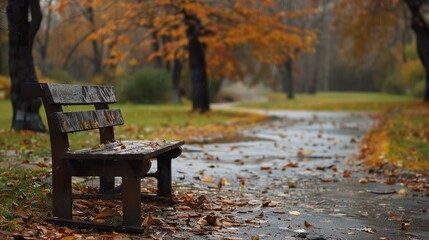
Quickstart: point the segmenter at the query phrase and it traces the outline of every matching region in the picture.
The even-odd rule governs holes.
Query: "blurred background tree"
[[[363,68],[371,69],[376,87],[390,93],[403,94],[411,94],[423,97],[424,101],[429,101],[429,53],[428,0],[382,0],[378,1],[364,0],[339,0],[335,6],[334,13],[336,17],[335,24],[342,36],[342,45],[346,58],[358,63]],[[416,63],[420,59],[420,64]],[[415,33],[413,37],[412,30]]]
[[[291,98],[297,93],[315,93],[319,91],[382,91],[390,93],[424,96],[426,75],[417,51],[418,42],[410,27],[411,12],[405,1],[385,0],[376,1],[366,0],[253,0],[215,1],[161,0],[157,1],[69,0],[45,0],[40,2],[44,19],[36,36],[33,51],[37,71],[41,81],[54,81],[68,83],[114,84],[123,96],[132,93],[127,81],[136,81],[136,86],[145,81],[147,74],[159,92],[166,92],[171,96],[158,102],[181,102],[183,98],[190,101],[195,111],[206,112],[211,101],[222,100],[240,100],[246,93],[233,93],[238,89],[243,92],[252,89],[263,92],[281,92]],[[8,83],[7,54],[7,32],[3,29],[0,34],[0,82]],[[11,84],[3,84],[3,97]],[[168,87],[160,79],[171,78]],[[419,10],[426,17],[424,3]],[[150,98],[138,101],[153,102]],[[5,10],[0,15],[5,16]]]

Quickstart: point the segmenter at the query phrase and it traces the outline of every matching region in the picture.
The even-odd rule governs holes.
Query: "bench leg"
[[[52,183],[53,194],[52,195],[53,212],[53,216],[56,217],[68,219],[72,219],[72,188],[71,190],[72,182],[71,176],[69,173],[66,166],[63,164],[53,164]]]
[[[100,177],[100,185],[99,192],[102,193],[104,193],[113,190],[115,186],[115,177]]]
[[[171,157],[167,157],[163,156],[165,157],[159,157],[157,160],[157,165],[158,169],[157,176],[157,185],[158,189],[157,190],[157,194],[158,196],[171,198],[172,192],[172,188],[171,184],[172,184],[171,162]]]
[[[140,178],[128,178],[122,177],[122,194],[123,216],[123,226],[132,226],[141,227],[141,191]]]

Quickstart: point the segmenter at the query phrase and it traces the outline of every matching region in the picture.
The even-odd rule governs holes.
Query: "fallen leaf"
[[[151,214],[148,214],[144,220],[143,223],[143,227],[144,225],[145,229],[150,229],[148,228],[152,225],[153,219],[153,218]]]
[[[350,177],[352,172],[349,170],[344,170],[343,175],[343,177]]]
[[[324,171],[326,168],[326,166],[317,165],[316,168],[317,170]]]
[[[80,238],[77,236],[65,236],[67,237],[62,237],[61,240],[74,240]]]
[[[298,167],[298,163],[296,162],[290,162],[284,165],[282,165],[286,167],[297,168]]]
[[[244,191],[246,188],[246,183],[244,179],[240,179],[239,183],[240,185],[241,190]]]
[[[398,194],[405,196],[409,194],[409,193],[407,189],[400,189],[398,192]]]
[[[385,183],[388,185],[392,185],[396,184],[396,180],[391,178],[388,178]]]
[[[273,169],[271,167],[267,166],[261,166],[260,169],[262,171],[270,171]]]
[[[202,225],[213,226],[222,226],[222,224],[216,219],[220,218],[213,213],[211,213],[205,217],[199,219],[198,224]]]
[[[308,150],[304,150],[303,154],[307,156],[307,155],[311,155],[312,154],[312,150],[310,149],[306,149]]]
[[[278,202],[270,201],[266,201],[262,203],[262,207],[274,207],[278,205]]]
[[[104,219],[108,217],[117,216],[121,215],[117,212],[117,211],[109,209],[105,209],[105,210],[95,216],[94,219]]]
[[[365,184],[368,183],[368,178],[364,177],[365,178],[360,178],[359,181],[359,183]]]
[[[204,182],[209,183],[213,183],[214,181],[215,180],[213,176],[206,175],[202,177],[201,181]]]
[[[361,231],[373,234],[376,234],[377,232],[377,230],[373,228],[365,227],[361,229]]]
[[[402,222],[401,225],[400,231],[401,230],[405,231],[409,229],[410,225],[410,223]]]
[[[192,210],[189,206],[181,205],[179,206],[177,206],[176,209],[178,211],[188,211]]]
[[[315,228],[313,225],[306,221],[304,221],[304,224],[306,228]]]
[[[230,181],[229,183],[226,177],[223,177],[219,180],[218,187],[219,192],[223,186],[227,186],[231,185]]]

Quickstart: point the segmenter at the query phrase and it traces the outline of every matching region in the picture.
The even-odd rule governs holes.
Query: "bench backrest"
[[[122,125],[124,121],[122,116],[120,110],[110,110],[108,105],[118,102],[113,86],[78,85],[62,84],[40,83],[28,83],[23,86],[22,90],[24,96],[41,97],[45,108],[51,137],[51,144],[52,150],[57,149],[60,151],[66,151],[70,148],[68,140],[67,134],[73,132],[91,130],[96,129],[100,129],[100,143],[114,142],[114,137],[113,126]],[[94,105],[96,109],[91,111],[63,112],[62,106],[66,105]]]

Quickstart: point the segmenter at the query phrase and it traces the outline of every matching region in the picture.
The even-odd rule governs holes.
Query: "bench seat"
[[[68,151],[62,154],[62,159],[73,160],[71,159],[88,160],[145,160],[150,159],[159,155],[178,148],[184,144],[184,141],[115,141],[117,142],[101,145],[96,148],[87,148],[79,150],[73,151]]]

